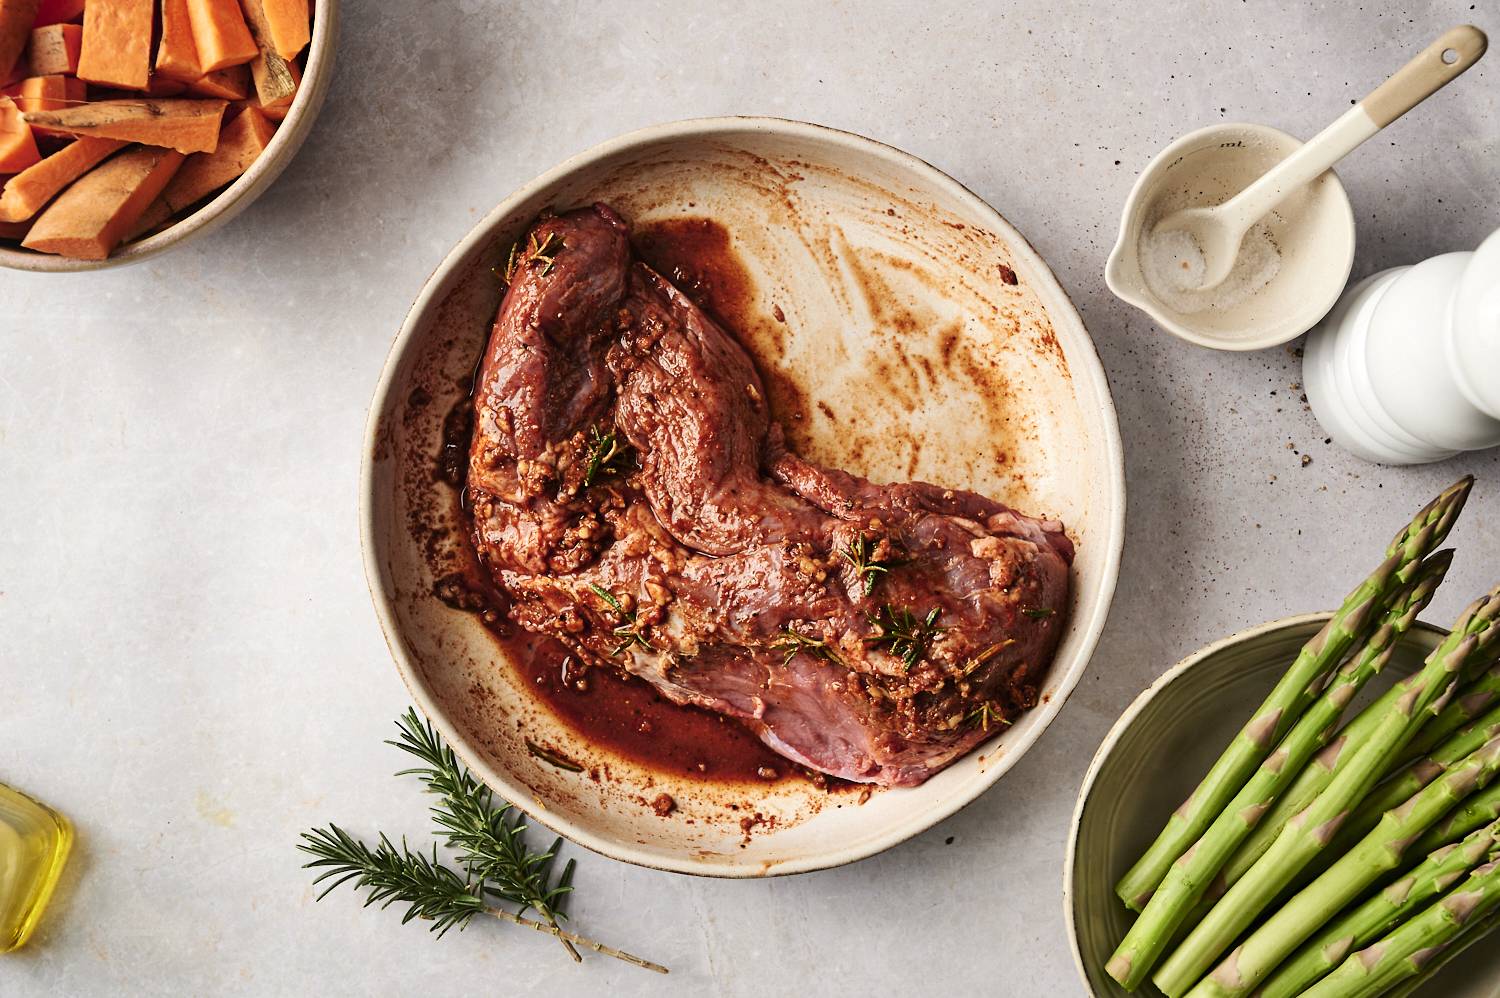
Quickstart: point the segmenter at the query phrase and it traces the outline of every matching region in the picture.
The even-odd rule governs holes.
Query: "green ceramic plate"
[[[1329,615],[1317,614],[1284,619],[1249,629],[1201,649],[1172,668],[1137,698],[1113,727],[1098,750],[1081,789],[1065,864],[1064,901],[1075,962],[1091,994],[1121,998],[1128,995],[1102,969],[1129,925],[1128,912],[1113,895],[1113,885],[1148,846],[1172,810],[1184,800],[1224,746],[1223,732],[1252,713],[1305,641],[1314,635]],[[1454,960],[1423,992],[1438,998],[1493,998],[1500,993],[1500,947],[1490,939]],[[1446,632],[1421,624],[1404,638],[1388,672],[1396,676],[1412,672]],[[1160,992],[1148,983],[1134,994],[1159,998]],[[1184,718],[1203,717],[1204,725],[1184,724]]]

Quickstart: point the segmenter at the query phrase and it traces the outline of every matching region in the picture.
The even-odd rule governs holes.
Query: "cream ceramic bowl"
[[[311,130],[332,79],[340,0],[314,0],[312,34],[306,53],[302,82],[289,112],[265,150],[242,176],[189,216],[153,236],[123,245],[104,260],[83,260],[35,252],[14,246],[0,246],[0,266],[21,270],[48,272],[78,272],[116,267],[148,259],[213,230],[232,219],[269,188],[293,158]]]
[[[808,124],[762,118],[722,118],[667,124],[614,139],[551,169],[503,201],[447,256],[422,290],[396,340],[370,410],[362,482],[364,555],[374,602],[398,668],[417,704],[485,781],[540,822],[584,846],[627,862],[688,873],[737,877],[804,872],[867,857],[922,831],[974,799],[1010,768],[1051,722],[1087,665],[1111,603],[1123,533],[1124,483],[1117,425],[1105,377],[1080,318],[1042,260],[994,210],[949,177],[909,155],[864,138]],[[918,478],[1001,497],[1024,509],[1061,515],[1079,544],[1071,618],[1037,709],[918,789],[827,794],[801,782],[720,787],[664,775],[584,744],[520,687],[494,641],[470,614],[451,609],[433,596],[435,580],[454,568],[458,525],[453,490],[432,475],[447,413],[464,401],[502,292],[490,269],[543,207],[567,208],[608,200],[636,226],[673,218],[708,217],[724,227],[749,275],[748,310],[740,331],[755,354],[793,447],[804,455],[883,480]],[[524,739],[566,748],[569,757],[610,777],[599,781],[551,767],[528,753]],[[646,802],[665,791],[676,800],[676,813],[659,818]]]
[[[1145,312],[1164,329],[1186,341],[1211,348],[1235,351],[1257,350],[1287,342],[1313,327],[1334,305],[1346,283],[1354,260],[1355,232],[1352,208],[1340,181],[1331,170],[1285,199],[1264,221],[1280,255],[1280,268],[1264,287],[1228,308],[1215,307],[1191,312],[1178,311],[1154,293],[1145,278],[1139,252],[1142,235],[1169,213],[1182,208],[1216,205],[1228,200],[1301,145],[1300,141],[1278,129],[1256,124],[1223,124],[1201,129],[1176,140],[1151,161],[1134,185],[1123,210],[1118,238],[1105,267],[1106,283],[1115,295]]]
[[[1149,844],[1172,811],[1185,799],[1222,750],[1233,727],[1249,717],[1302,646],[1328,620],[1328,613],[1287,618],[1246,630],[1201,649],[1174,666],[1134,701],[1109,732],[1095,755],[1081,789],[1065,861],[1064,905],[1074,959],[1088,992],[1100,998],[1125,998],[1129,995],[1103,969],[1129,924],[1128,913],[1115,896],[1112,887]],[[1478,945],[1446,967],[1433,993],[1458,998],[1493,998],[1500,965],[1492,949]],[[1413,672],[1447,632],[1421,623],[1404,637],[1389,668],[1397,676]],[[1134,996],[1160,996],[1160,992],[1147,981]]]

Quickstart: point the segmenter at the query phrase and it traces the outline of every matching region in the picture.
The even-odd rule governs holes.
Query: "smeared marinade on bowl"
[[[922,483],[879,484],[808,461],[789,451],[763,379],[746,348],[688,293],[714,282],[711,272],[676,265],[667,277],[639,257],[622,216],[602,204],[540,219],[517,244],[504,275],[509,285],[476,378],[463,494],[479,564],[501,598],[497,614],[565,649],[552,680],[538,671],[531,686],[596,687],[591,700],[652,695],[674,707],[641,720],[648,741],[670,741],[663,728],[705,720],[759,738],[781,763],[755,767],[774,774],[791,764],[845,780],[888,786],[918,785],[1034,705],[1065,621],[1073,546],[1058,522],[1030,517],[984,496]],[[565,719],[587,740],[596,718],[619,730],[620,711],[575,711]],[[660,260],[666,247],[648,234],[640,245]],[[537,748],[567,766],[566,745]]]

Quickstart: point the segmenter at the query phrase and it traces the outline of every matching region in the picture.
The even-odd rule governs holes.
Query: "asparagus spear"
[[[1428,903],[1433,898],[1445,892],[1483,861],[1500,857],[1500,821],[1472,833],[1461,842],[1449,844],[1429,854],[1419,865],[1372,897],[1327,925],[1269,977],[1258,993],[1258,998],[1293,998],[1338,966],[1349,952],[1365,947]]]
[[[1500,705],[1438,745],[1429,755],[1411,764],[1393,778],[1378,786],[1341,827],[1331,847],[1333,853],[1342,852],[1341,845],[1353,845],[1377,825],[1385,812],[1409,799],[1426,785],[1493,738],[1500,735]]]
[[[1323,692],[1198,841],[1173,864],[1105,968],[1126,990],[1134,990],[1149,974],[1224,861],[1253,828],[1257,819],[1333,732],[1340,714],[1362,686],[1388,662],[1398,641],[1429,602],[1451,563],[1452,551],[1441,551],[1423,562],[1413,583],[1400,592],[1381,624],[1356,655],[1338,671]]]
[[[1381,566],[1352,591],[1322,630],[1299,653],[1289,669],[1183,805],[1176,810],[1154,843],[1116,885],[1116,892],[1130,909],[1140,911],[1171,865],[1198,838],[1249,777],[1254,769],[1295,723],[1320,688],[1319,682],[1376,620],[1395,591],[1411,580],[1419,562],[1442,541],[1465,503],[1474,479],[1467,475],[1428,504],[1392,539]]]
[[[1422,730],[1408,745],[1398,762],[1398,766],[1405,766],[1425,756],[1453,734],[1472,723],[1481,714],[1496,706],[1495,700],[1500,694],[1500,666],[1494,666],[1461,688],[1458,694]]]
[[[1417,851],[1426,852],[1459,839],[1473,830],[1500,818],[1500,783],[1474,795],[1424,834],[1414,846]]]
[[[1447,964],[1500,927],[1500,911],[1492,911],[1489,915],[1477,920],[1470,920],[1459,934],[1428,961],[1416,975],[1397,985],[1384,994],[1383,998],[1411,998],[1437,975]]]
[[[1338,768],[1331,783],[1309,807],[1288,823],[1271,847],[1221,899],[1160,968],[1153,980],[1171,998],[1183,995],[1291,881],[1325,847],[1349,812],[1369,791],[1391,759],[1450,692],[1460,669],[1471,655],[1485,651],[1500,635],[1500,627],[1492,626],[1500,611],[1500,588],[1469,605],[1448,637],[1429,655],[1422,669],[1395,687],[1404,692],[1382,713],[1368,739]],[[1226,992],[1247,976],[1238,969],[1243,953],[1238,948],[1214,975]]]
[[[1317,929],[1389,871],[1399,869],[1408,849],[1418,836],[1474,790],[1491,782],[1500,768],[1500,737],[1490,742],[1398,808],[1385,813],[1379,825],[1316,880],[1300,892],[1248,936],[1210,976],[1203,979],[1189,994],[1194,998],[1235,998],[1246,995]]]
[[[1297,776],[1222,868],[1206,895],[1207,900],[1214,900],[1240,879],[1270,847],[1287,823],[1316,799],[1332,780],[1338,769],[1368,737],[1378,719],[1403,693],[1398,683],[1354,718]],[[1498,648],[1485,655],[1475,657],[1465,669],[1460,695],[1452,699],[1413,739],[1400,755],[1404,758],[1410,754],[1410,745],[1419,743],[1428,733],[1429,727],[1443,723],[1443,737],[1450,735],[1472,716],[1454,708],[1467,698],[1475,713],[1483,703],[1484,689],[1500,671],[1500,667],[1490,668]],[[1189,920],[1196,921],[1208,911],[1201,906]],[[1496,689],[1500,691],[1500,679],[1495,679]],[[1388,770],[1399,768],[1395,763]]]
[[[1474,870],[1466,880],[1438,902],[1404,923],[1373,945],[1349,956],[1338,969],[1303,994],[1308,998],[1373,998],[1396,984],[1413,977],[1468,925],[1478,923],[1500,906],[1500,861],[1492,861]]]

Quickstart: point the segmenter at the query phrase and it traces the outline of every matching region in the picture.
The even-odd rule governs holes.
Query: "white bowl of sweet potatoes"
[[[80,271],[120,265],[152,257],[233,218],[273,182],[302,144],[320,107],[331,75],[339,0],[5,0],[0,0],[0,266],[36,271]]]

